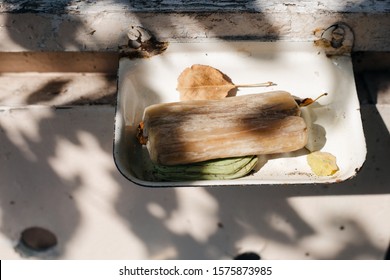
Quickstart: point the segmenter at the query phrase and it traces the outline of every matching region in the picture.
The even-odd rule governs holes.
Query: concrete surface
[[[115,79],[107,78],[98,73],[81,76],[61,73],[1,73],[0,78],[1,83],[0,138],[0,259],[36,258],[41,259],[231,259],[241,254],[251,252],[265,259],[383,259],[390,241],[390,171],[388,161],[390,157],[390,103],[390,82],[387,68],[367,63],[374,57],[361,54],[355,58],[357,85],[362,105],[361,110],[368,150],[366,163],[356,177],[343,183],[328,185],[319,185],[188,188],[169,188],[157,189],[141,187],[130,183],[117,171],[112,158],[114,107],[107,98],[97,105],[74,106],[78,104],[86,105],[78,91],[96,92],[89,97],[92,105],[101,92],[115,88]],[[20,245],[22,231],[31,227],[40,227],[52,232],[57,239],[57,245],[45,251],[29,250]],[[58,79],[69,79],[58,88]],[[386,60],[387,54],[382,54],[382,64],[386,67]],[[46,237],[34,236],[36,242]]]

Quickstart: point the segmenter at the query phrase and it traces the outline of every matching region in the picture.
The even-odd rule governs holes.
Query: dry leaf
[[[143,134],[144,127],[144,123],[145,122],[141,121],[138,126],[137,129],[136,137],[140,144],[145,145],[146,145],[148,141],[147,136],[146,138]]]
[[[300,107],[304,107],[308,106],[312,104],[322,97],[328,95],[328,93],[324,93],[322,94],[313,100],[314,99],[309,98],[299,99],[301,98],[296,98],[295,100]]]
[[[186,69],[179,75],[177,89],[180,93],[180,100],[203,100],[222,99],[229,95],[235,95],[237,88],[232,82],[230,78],[220,71],[210,66],[196,64]]]
[[[316,175],[321,176],[330,176],[337,172],[339,169],[336,163],[336,157],[331,154],[330,153],[317,151],[312,153],[307,156],[307,161],[312,170]]]

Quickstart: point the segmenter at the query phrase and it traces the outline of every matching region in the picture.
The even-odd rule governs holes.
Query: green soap
[[[245,156],[247,157],[242,157],[223,159],[219,159],[197,163],[191,164],[171,166],[154,165],[154,174],[157,179],[167,181],[177,181],[200,180],[223,180],[240,178],[248,174],[254,168],[258,161],[257,156]]]
[[[179,173],[214,174],[233,174],[239,171],[242,167],[246,165],[252,160],[253,156],[245,156],[247,157],[242,157],[221,159],[217,159],[201,162],[189,164],[169,166],[159,165],[154,166],[156,173]]]

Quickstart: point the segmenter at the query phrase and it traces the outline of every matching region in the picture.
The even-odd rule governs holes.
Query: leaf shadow
[[[28,95],[26,102],[28,105],[37,104],[44,104],[45,102],[49,102],[53,100],[62,94],[65,94],[67,89],[66,88],[67,84],[71,81],[69,79],[65,79],[61,78],[59,79],[53,80],[49,82],[44,85],[39,89],[32,93]]]

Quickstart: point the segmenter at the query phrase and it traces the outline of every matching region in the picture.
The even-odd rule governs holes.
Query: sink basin
[[[210,41],[210,42],[170,43],[166,51],[161,54],[148,58],[121,58],[118,73],[118,90],[114,139],[114,159],[118,169],[128,180],[139,185],[154,187],[233,185],[305,184],[341,182],[354,176],[365,161],[366,147],[350,55],[328,57],[322,49],[309,42]],[[212,66],[230,77],[235,84],[256,83],[271,81],[277,85],[264,88],[239,88],[237,95],[280,90],[289,91],[292,95],[302,98],[315,98],[326,92],[327,96],[322,97],[315,103],[303,109],[305,118],[311,128],[309,143],[317,149],[332,154],[336,157],[339,171],[331,176],[318,176],[313,173],[305,158],[310,151],[303,149],[292,153],[260,156],[259,164],[254,173],[239,179],[174,182],[162,182],[154,179],[151,170],[151,164],[146,147],[139,144],[135,136],[138,125],[142,119],[144,108],[157,103],[179,101],[179,94],[176,90],[178,76],[186,68],[194,64],[202,64]]]

